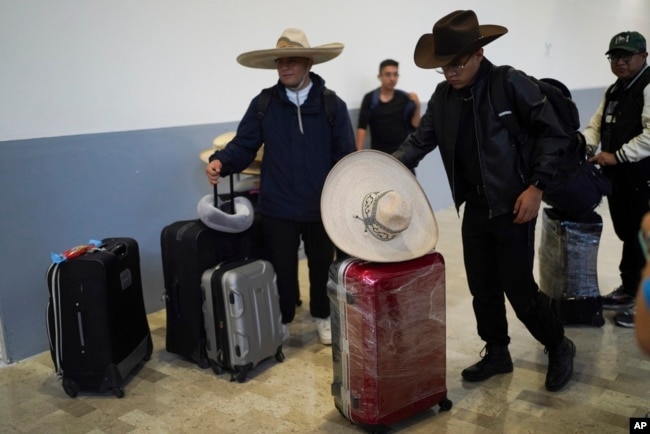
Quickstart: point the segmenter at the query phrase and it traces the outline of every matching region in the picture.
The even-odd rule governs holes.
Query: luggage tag
[[[51,258],[53,263],[58,263],[78,257],[94,249],[101,247],[102,243],[101,241],[90,239],[88,244],[82,245],[78,245],[69,249],[68,249],[61,253],[51,253]]]

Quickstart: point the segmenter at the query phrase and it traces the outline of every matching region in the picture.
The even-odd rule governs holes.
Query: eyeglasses
[[[607,56],[607,60],[612,64],[616,63],[620,60],[621,60],[625,63],[629,63],[634,55],[638,54],[642,54],[638,52],[634,53],[618,54],[611,54]]]
[[[441,74],[456,75],[461,74],[465,66],[469,61],[473,57],[470,55],[466,61],[461,64],[457,62],[439,68],[435,68],[435,71]]]

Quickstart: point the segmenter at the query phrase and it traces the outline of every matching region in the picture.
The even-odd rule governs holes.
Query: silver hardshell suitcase
[[[282,350],[281,314],[275,272],[270,262],[257,259],[242,259],[237,261],[222,263],[205,271],[202,276],[203,309],[205,322],[207,356],[210,364],[215,373],[220,374],[228,370],[231,374],[231,381],[244,382],[250,370],[267,358],[274,357],[279,363],[285,359]]]

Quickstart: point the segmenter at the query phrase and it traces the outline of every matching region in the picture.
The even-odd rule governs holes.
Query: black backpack
[[[555,111],[563,129],[571,138],[562,149],[558,149],[559,161],[556,174],[551,182],[544,188],[543,200],[561,214],[564,219],[578,221],[588,215],[600,204],[603,196],[611,193],[611,183],[594,164],[587,161],[586,154],[586,140],[579,130],[580,124],[578,110],[567,87],[555,79],[538,79],[526,76],[537,85]],[[497,115],[516,144],[522,145],[527,139],[527,132],[521,126],[512,105],[509,101],[504,82],[507,73],[515,70],[509,66],[500,66],[495,68],[490,82],[489,97]]]
[[[408,103],[405,105],[403,113],[402,120],[406,133],[410,134],[415,131],[411,121],[412,114],[415,107],[415,103],[410,99],[407,93],[401,90],[395,89],[393,92],[405,95],[408,99]],[[379,103],[380,93],[380,88],[376,88],[372,94],[370,108],[370,113],[376,108]]]

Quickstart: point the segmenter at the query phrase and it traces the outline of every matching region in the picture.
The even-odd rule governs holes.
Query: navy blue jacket
[[[252,163],[259,148],[264,144],[264,153],[261,166],[260,193],[257,212],[265,216],[302,222],[317,222],[321,220],[320,209],[320,199],[324,182],[331,168],[344,156],[356,150],[354,133],[346,104],[336,96],[336,114],[333,126],[328,122],[323,102],[324,80],[316,74],[310,72],[310,78],[313,85],[306,100],[300,107],[300,112],[304,134],[300,131],[297,106],[288,100],[285,88],[279,81],[273,89],[273,96],[263,119],[258,118],[258,95],[251,102],[237,129],[236,137],[222,150],[214,153],[210,160],[219,159],[222,163],[222,176],[240,172]]]

